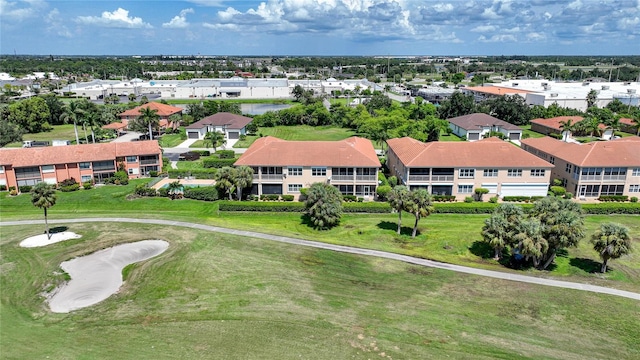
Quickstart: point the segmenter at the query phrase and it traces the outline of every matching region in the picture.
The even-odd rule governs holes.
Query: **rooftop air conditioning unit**
[[[544,90],[550,90],[551,86],[547,84],[544,84],[543,86]]]
[[[601,88],[603,90],[609,90],[610,86],[606,85],[602,85]]]
[[[512,86],[517,87],[519,84],[520,83],[512,83]]]
[[[583,81],[582,86],[588,86],[589,84],[589,82],[584,82]]]
[[[558,93],[551,93],[550,96],[553,97],[558,97]]]
[[[636,93],[636,89],[627,89],[627,93],[631,94],[635,94]]]

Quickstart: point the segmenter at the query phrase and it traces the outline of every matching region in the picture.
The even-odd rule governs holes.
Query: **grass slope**
[[[322,126],[314,127],[306,125],[299,125],[297,126],[287,126],[265,127],[259,128],[258,134],[265,136],[273,136],[284,140],[299,141],[336,141],[345,139],[356,135],[353,130],[332,126]],[[240,148],[245,148],[250,146],[259,136],[247,136],[246,140],[237,142],[233,147]]]
[[[430,359],[451,358],[497,359],[569,359],[602,358],[630,359],[639,357],[640,316],[637,301],[609,296],[483,278],[378,259],[172,227],[159,229],[145,224],[71,224],[69,230],[82,234],[84,238],[37,249],[20,248],[16,244],[23,238],[41,232],[41,227],[17,226],[3,227],[0,243],[1,318],[0,343],[3,358],[117,358],[129,359],[168,358],[265,359]],[[39,294],[56,280],[54,274],[61,261],[120,243],[161,237],[171,243],[169,250],[157,257],[128,268],[124,286],[117,294],[97,305],[68,314],[49,314]]]
[[[28,133],[23,135],[23,140],[45,141],[60,140],[68,140],[73,142],[71,143],[75,143],[75,135],[74,128],[73,124],[67,124],[63,125],[56,125],[51,127],[54,128],[50,131],[32,134]],[[6,145],[6,147],[20,147],[23,145],[22,142],[14,142]],[[78,126],[78,134],[80,139],[84,139],[84,132],[81,126]],[[91,138],[90,130],[87,131],[89,139]]]

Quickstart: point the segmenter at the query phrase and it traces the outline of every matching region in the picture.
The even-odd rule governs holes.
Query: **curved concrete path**
[[[499,279],[549,286],[613,295],[632,299],[640,300],[640,294],[632,292],[599,286],[587,284],[541,278],[530,276],[474,268],[444,263],[381,251],[330,244],[275,235],[260,233],[178,221],[151,219],[117,218],[78,218],[72,219],[49,220],[50,224],[97,222],[136,223],[177,226],[235,235],[250,237],[291,244],[360,255],[372,256],[405,262],[412,264]],[[14,221],[0,222],[0,226],[30,225],[43,224],[44,220],[24,220],[22,221]]]

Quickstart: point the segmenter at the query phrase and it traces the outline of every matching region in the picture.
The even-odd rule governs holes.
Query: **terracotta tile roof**
[[[181,113],[183,109],[178,107],[176,107],[169,105],[156,102],[149,102],[149,103],[138,106],[132,109],[126,111],[120,114],[121,117],[126,116],[133,116],[135,117],[140,115],[140,109],[149,107],[149,108],[157,110],[157,114],[162,117],[168,117],[172,115],[177,113]]]
[[[238,115],[226,112],[220,112],[213,115],[206,117],[199,121],[186,127],[186,129],[200,129],[206,127],[207,125],[218,126],[225,126],[229,129],[242,129],[253,120],[252,118],[240,115]]]
[[[442,167],[463,168],[467,167],[480,168],[523,168],[553,168],[553,165],[525,151],[514,145],[494,137],[474,142],[436,142],[424,143],[408,137],[387,140],[389,147],[398,157],[403,164],[408,167]]]
[[[467,87],[463,89],[467,90],[482,93],[494,95],[505,95],[520,94],[535,93],[535,91],[524,90],[498,86],[481,86],[477,87]]]
[[[633,136],[624,138],[607,141],[597,141],[584,144],[579,144],[566,142],[549,137],[537,138],[531,138],[522,140],[522,144],[538,150],[581,167],[640,167],[640,137]]]
[[[138,155],[148,155],[161,154],[160,146],[156,140],[148,141],[126,142],[118,142],[61,146],[56,146],[33,148],[25,148],[13,149],[0,152],[0,164],[5,165],[11,165],[14,167],[21,167],[72,163],[93,161],[112,160],[118,157]]]
[[[234,165],[261,166],[343,166],[366,167],[380,167],[381,165],[374,148],[370,140],[358,137],[353,137],[339,141],[286,141],[270,136],[257,139],[237,161]]]
[[[573,125],[574,124],[579,122],[585,119],[581,116],[561,116],[557,117],[544,119],[545,118],[539,118],[531,120],[530,122],[556,130],[559,132],[563,129],[560,128],[560,122],[565,122],[571,120]]]
[[[105,125],[104,125],[100,128],[105,129],[118,130],[126,128],[127,124],[119,122],[116,122]]]
[[[626,125],[629,126],[634,126],[635,124],[631,118],[620,118],[620,124]]]
[[[487,114],[481,113],[475,113],[473,114],[465,115],[449,119],[446,120],[460,127],[467,130],[480,130],[481,126],[487,127],[492,126],[498,126],[504,129],[511,130],[521,130],[518,126],[511,124]]]

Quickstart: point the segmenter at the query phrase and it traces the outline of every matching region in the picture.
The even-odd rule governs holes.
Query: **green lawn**
[[[58,140],[68,140],[73,142],[71,143],[75,143],[75,137],[74,128],[73,124],[67,124],[63,125],[54,125],[52,131],[33,134],[28,133],[23,135],[23,140],[47,141]],[[6,145],[6,147],[22,147],[22,142],[14,142]],[[80,126],[78,129],[78,134],[81,139],[84,139],[84,132]],[[87,133],[90,139],[90,132]]]
[[[176,162],[178,169],[184,170],[203,169],[202,160],[197,160],[195,161],[180,161]]]
[[[545,135],[531,130],[531,125],[521,125],[523,126],[518,126],[523,129],[522,136],[523,134],[522,138],[530,137],[531,138],[540,138],[545,137]],[[527,136],[525,137],[525,135],[529,135]]]
[[[638,301],[611,296],[492,279],[427,268],[391,261],[195,230],[139,224],[87,224],[70,224],[68,230],[81,234],[83,238],[40,248],[22,249],[16,244],[25,237],[42,232],[42,226],[3,226],[0,241],[1,320],[0,343],[3,358],[155,359],[162,358],[269,359],[497,359],[578,359],[593,358],[632,359],[640,357]],[[171,243],[168,251],[157,257],[127,268],[124,285],[117,294],[96,305],[67,314],[53,314],[48,311],[40,294],[59,278],[54,275],[62,261],[121,243],[146,239],[163,239]]]
[[[353,130],[334,126],[322,126],[314,127],[306,125],[299,125],[297,126],[287,126],[265,127],[260,127],[257,133],[266,136],[273,136],[284,140],[299,141],[336,141],[345,139],[356,135]],[[246,140],[237,142],[234,146],[236,148],[245,148],[250,146],[259,136],[247,136]]]
[[[186,140],[186,138],[183,138],[181,134],[163,134],[159,139],[159,143],[161,147],[166,148],[176,147],[177,146]]]

